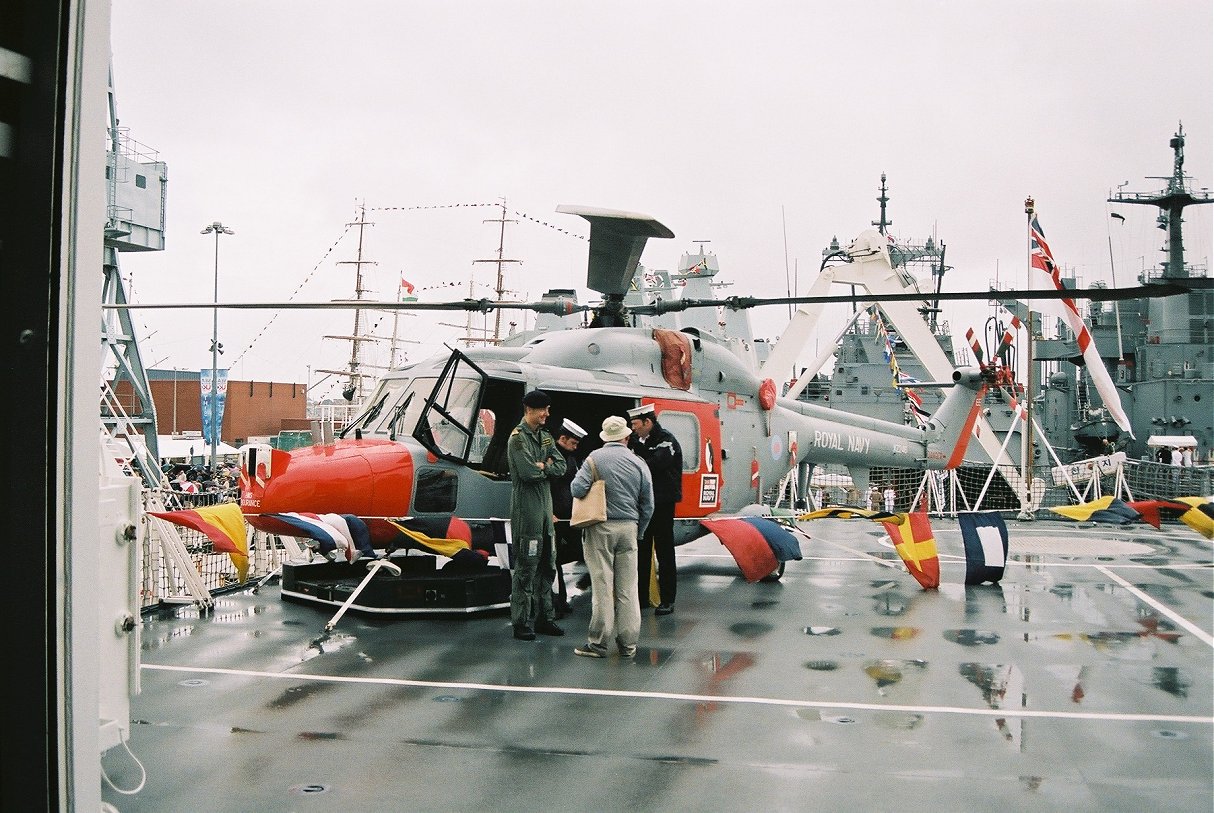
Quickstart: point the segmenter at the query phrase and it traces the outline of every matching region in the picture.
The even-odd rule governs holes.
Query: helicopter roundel
[[[784,452],[783,441],[779,434],[773,434],[770,440],[770,453],[773,460],[781,460]]]

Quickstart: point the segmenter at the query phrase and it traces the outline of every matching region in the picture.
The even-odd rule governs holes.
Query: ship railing
[[[990,463],[967,462],[957,469],[949,471],[929,471],[875,467],[870,470],[870,488],[867,493],[853,485],[850,477],[819,478],[807,490],[807,502],[884,509],[883,491],[891,487],[895,494],[893,508],[895,512],[925,511],[932,516],[955,517],[958,513],[973,511],[996,511],[1012,518],[1020,514],[1022,498],[1011,485],[1023,481],[1021,468],[1007,465],[992,467]],[[1040,465],[1033,468],[1030,511],[1040,519],[1062,518],[1047,509],[1093,501],[1105,496],[1114,496],[1127,502],[1139,500],[1165,500],[1185,496],[1200,496],[1214,493],[1214,464],[1177,467],[1150,461],[1125,460],[1120,467],[1088,468],[1085,474],[1078,474],[1069,482],[1057,482],[1053,466]]]
[[[245,536],[248,549],[248,570],[244,582],[240,581],[236,565],[228,553],[215,551],[213,542],[202,532],[151,516],[146,512],[157,512],[193,509],[235,501],[238,495],[233,489],[218,489],[196,494],[187,494],[170,489],[143,489],[144,528],[139,577],[141,609],[146,612],[169,606],[194,605],[201,611],[209,611],[218,595],[252,586],[277,570],[284,559],[298,553],[298,547],[292,539],[256,533],[245,522]]]
[[[1166,267],[1162,265],[1157,265],[1140,271],[1139,280],[1140,284],[1146,285],[1166,277]],[[1205,278],[1209,277],[1209,267],[1205,264],[1184,264],[1185,276],[1192,278]]]

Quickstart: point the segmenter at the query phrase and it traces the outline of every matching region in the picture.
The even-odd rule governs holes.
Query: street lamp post
[[[201,234],[215,234],[214,264],[213,329],[211,349],[212,353],[210,419],[212,438],[209,464],[213,476],[217,465],[217,449],[220,438],[220,428],[217,424],[217,404],[218,400],[217,371],[217,363],[220,347],[217,334],[218,294],[218,262],[219,238],[221,234],[233,235],[235,232],[217,220],[200,231]]]

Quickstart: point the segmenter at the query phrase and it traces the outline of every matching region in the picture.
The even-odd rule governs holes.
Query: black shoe
[[[594,658],[606,658],[606,649],[598,647],[593,644],[588,643],[574,649],[575,654],[580,656]]]
[[[672,614],[674,611],[673,603],[660,603],[655,610],[655,615],[659,616]]]
[[[565,631],[551,621],[542,621],[536,624],[536,632],[540,634],[552,636],[563,636]],[[534,638],[534,633],[532,637]]]
[[[524,627],[514,627],[513,633],[513,637],[518,640],[527,641],[534,641],[536,638],[536,633]]]

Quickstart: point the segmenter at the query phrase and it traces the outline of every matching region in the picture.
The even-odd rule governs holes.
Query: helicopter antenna
[[[784,250],[784,258],[786,281],[786,295],[790,297],[793,295],[791,285],[789,269],[788,252],[787,233],[785,213],[785,208],[782,204],[781,209],[781,214]],[[790,319],[792,318],[793,308],[790,302],[788,306],[788,315]]]

